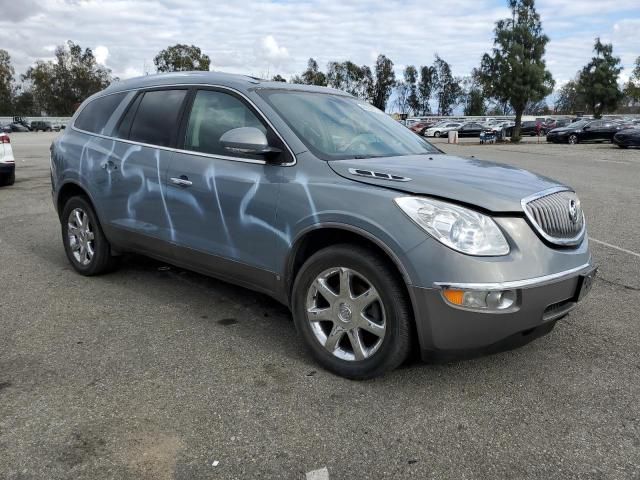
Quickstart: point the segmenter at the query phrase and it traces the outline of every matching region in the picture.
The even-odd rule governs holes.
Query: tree
[[[424,116],[430,114],[430,101],[435,82],[436,74],[435,68],[431,66],[422,66],[420,69],[420,79],[417,87],[418,107],[418,114]]]
[[[11,59],[9,54],[6,50],[0,49],[0,115],[11,115],[13,107],[12,105],[14,73],[15,73],[14,69],[11,63]]]
[[[475,68],[471,77],[467,77],[462,81],[464,89],[462,96],[464,105],[464,116],[482,116],[486,114],[486,107],[484,95],[480,84],[477,79],[477,71]]]
[[[578,91],[584,98],[589,110],[593,114],[595,118],[600,118],[605,111],[614,111],[622,99],[623,95],[618,85],[618,78],[622,69],[620,66],[620,59],[613,56],[612,52],[613,48],[611,44],[603,44],[600,40],[600,38],[596,38],[594,49],[596,55],[582,70],[579,75],[578,82]]]
[[[584,98],[578,90],[578,78],[569,81],[561,87],[558,91],[556,100],[554,104],[554,113],[573,114],[579,111],[586,111],[586,103]]]
[[[434,81],[434,88],[438,104],[438,115],[451,115],[454,107],[458,102],[462,94],[462,90],[459,84],[460,80],[453,77],[450,65],[444,60],[436,54],[433,68],[435,72]]]
[[[326,76],[328,85],[334,88],[338,89],[365,100],[370,100],[372,77],[370,68],[367,66],[360,67],[349,60],[344,62],[329,62]]]
[[[81,47],[69,40],[66,45],[58,46],[55,51],[55,61],[38,61],[22,76],[22,80],[30,85],[30,92],[33,96],[35,107],[38,111],[45,111],[52,115],[68,116],[72,115],[79,104],[89,96],[105,88],[114,80],[109,69],[97,64],[96,60],[91,49],[87,48],[83,51]]]
[[[374,69],[371,100],[373,105],[383,111],[385,111],[387,102],[390,96],[395,83],[395,74],[393,70],[393,62],[384,55],[380,54],[377,58]]]
[[[316,60],[312,58],[309,58],[306,70],[302,73],[301,77],[297,77],[302,81],[298,82],[291,82],[296,83],[301,83],[309,85],[327,86],[327,78],[325,74],[319,70],[318,64]]]
[[[177,44],[160,51],[154,58],[154,63],[158,72],[203,71],[209,71],[210,67],[210,57],[202,52],[200,48],[193,45]]]
[[[546,69],[544,57],[548,37],[543,34],[540,18],[535,8],[535,0],[508,0],[513,17],[500,20],[496,23],[494,45],[491,55],[485,54],[482,59],[479,74],[486,95],[496,99],[500,103],[509,103],[515,112],[516,119],[512,141],[519,141],[522,116],[528,102],[541,100],[551,93],[554,83],[551,73]]]
[[[276,75],[272,77],[272,81],[279,82],[285,82],[286,84],[286,79],[280,75],[278,74],[276,74]]]
[[[416,67],[410,65],[405,68],[403,74],[405,83],[409,86],[408,105],[409,108],[413,114],[413,115],[417,115],[419,111],[420,105],[417,88],[418,74]]]
[[[629,80],[625,86],[624,89],[625,104],[629,107],[633,107],[640,104],[640,56],[635,60],[635,65]]]
[[[400,81],[396,83],[395,90],[396,95],[395,100],[395,105],[399,113],[403,115],[408,115],[410,109],[409,100],[410,92],[410,88],[409,84],[404,81]]]

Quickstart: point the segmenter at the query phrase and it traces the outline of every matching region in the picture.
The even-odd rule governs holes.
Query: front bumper
[[[473,356],[519,346],[551,331],[555,321],[569,313],[589,291],[596,270],[590,262],[582,266],[548,276],[513,282],[489,284],[461,284],[456,286],[485,290],[513,289],[517,291],[517,308],[504,312],[475,310],[453,306],[443,298],[441,287],[427,288],[411,287],[411,294],[414,304],[422,357],[426,360],[447,359]]]

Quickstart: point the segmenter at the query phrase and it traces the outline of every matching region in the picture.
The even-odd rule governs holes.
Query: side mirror
[[[588,125],[584,127],[583,126],[583,130],[589,130],[590,128],[590,126]]]
[[[229,130],[220,137],[220,144],[227,150],[231,152],[236,153],[259,155],[276,154],[281,152],[280,149],[269,146],[266,136],[262,131],[254,127],[242,127]]]

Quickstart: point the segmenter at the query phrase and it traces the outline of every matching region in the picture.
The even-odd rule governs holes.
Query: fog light
[[[512,307],[516,303],[517,293],[515,290],[500,290],[496,291],[478,290],[465,290],[449,288],[445,288],[442,293],[445,299],[451,304],[467,308],[485,310],[506,310]]]

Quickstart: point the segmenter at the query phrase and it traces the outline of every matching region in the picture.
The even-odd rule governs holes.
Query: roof
[[[244,75],[205,71],[194,71],[192,72],[178,72],[149,75],[113,82],[104,92],[112,93],[120,91],[168,85],[176,85],[205,84],[226,86],[241,90],[247,90],[261,88],[295,90],[348,95],[346,92],[332,88],[272,81]]]

